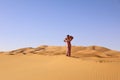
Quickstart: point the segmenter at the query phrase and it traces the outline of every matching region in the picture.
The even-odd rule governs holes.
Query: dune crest
[[[72,56],[79,57],[91,57],[106,58],[111,58],[109,57],[114,58],[119,58],[120,56],[120,52],[118,51],[112,50],[104,47],[98,46],[86,46],[88,47],[82,46],[72,46]],[[1,52],[2,54],[5,53],[11,55],[17,55],[21,54],[24,55],[31,54],[46,55],[65,55],[66,51],[66,47],[64,46],[51,46],[44,45],[34,48],[30,47],[24,48],[19,49],[10,51],[8,52]]]

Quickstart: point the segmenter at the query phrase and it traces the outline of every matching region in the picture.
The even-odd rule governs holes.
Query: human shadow
[[[73,58],[79,58],[81,57],[75,56],[70,56]]]

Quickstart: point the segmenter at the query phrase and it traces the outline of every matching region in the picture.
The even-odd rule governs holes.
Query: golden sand
[[[65,47],[61,47],[49,46],[51,47],[41,46],[43,47],[31,48],[25,48],[3,53],[0,54],[0,80],[120,80],[120,62],[119,53],[118,51],[114,51],[106,48],[101,47],[97,47],[93,49],[92,47],[78,47],[74,46],[72,49],[72,57],[66,57],[65,54]]]

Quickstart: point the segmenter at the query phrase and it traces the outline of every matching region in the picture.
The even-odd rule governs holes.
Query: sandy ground
[[[47,55],[35,55],[37,54],[29,55],[8,55],[0,54],[0,80],[120,80],[120,62],[111,62],[113,61],[105,62],[99,62],[91,60],[84,60],[80,58],[68,57],[67,57],[64,55],[57,55],[53,56]]]

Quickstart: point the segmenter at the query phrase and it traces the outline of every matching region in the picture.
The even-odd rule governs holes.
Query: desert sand
[[[30,47],[26,48],[23,48],[6,52],[0,52],[0,80],[120,80],[120,52],[103,47],[97,46],[90,46],[86,47],[82,46],[73,46],[72,49],[72,56],[70,57],[65,56],[65,47],[61,46],[44,46],[46,45],[35,48]]]

